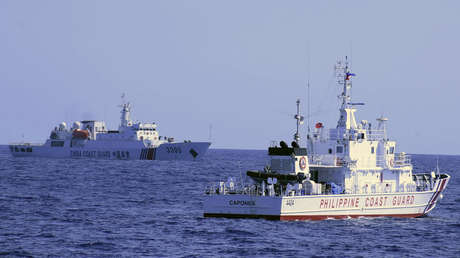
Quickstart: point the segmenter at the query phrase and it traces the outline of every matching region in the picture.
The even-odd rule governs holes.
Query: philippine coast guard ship
[[[217,217],[262,218],[284,220],[316,220],[332,218],[352,218],[369,216],[418,217],[423,216],[431,211],[441,197],[451,176],[445,174],[435,173],[413,174],[409,155],[402,152],[396,153],[396,143],[387,138],[385,124],[388,119],[381,117],[377,119],[379,125],[375,130],[368,121],[355,122],[356,103],[352,103],[350,94],[352,73],[348,70],[348,64],[339,62],[336,66],[339,78],[339,83],[342,87],[340,115],[336,128],[325,130],[321,123],[317,123],[315,131],[307,136],[307,148],[299,147],[299,125],[303,119],[299,113],[299,100],[297,104],[297,130],[291,147],[282,141],[279,146],[273,146],[268,149],[270,164],[261,171],[247,171],[247,176],[252,180],[251,184],[239,183],[232,178],[207,187],[204,205],[204,217]]]
[[[121,113],[121,122],[118,130],[107,130],[105,122],[92,120],[78,121],[74,122],[69,129],[64,121],[52,130],[49,139],[43,144],[32,144],[28,143],[12,144],[8,145],[13,156],[24,157],[45,157],[68,158],[92,158],[113,159],[136,160],[194,160],[202,157],[206,152],[210,146],[210,142],[193,142],[189,141],[179,142],[174,142],[174,138],[159,136],[155,123],[148,123],[134,122],[130,119],[131,107],[130,103],[123,101]]]

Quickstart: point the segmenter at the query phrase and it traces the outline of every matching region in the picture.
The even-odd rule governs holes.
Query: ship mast
[[[351,85],[352,87],[350,78],[351,74],[349,70],[347,56],[345,59],[345,65],[343,68],[343,74],[341,75],[343,79],[342,83],[343,85],[343,91],[341,96],[342,102],[341,110],[342,109],[350,108],[351,96],[350,97]]]
[[[340,110],[340,117],[337,126],[338,129],[342,129],[343,131],[357,128],[356,120],[354,113],[357,110],[352,106],[357,105],[363,105],[363,103],[351,103],[351,88],[352,86],[351,77],[356,75],[350,72],[347,56],[345,59],[345,63],[338,61],[335,67],[336,75],[338,84],[343,86],[343,92],[338,96],[342,103]]]
[[[295,116],[294,117],[296,120],[296,133],[294,135],[294,140],[298,145],[300,140],[299,128],[301,124],[303,124],[304,117],[300,115],[300,99],[297,99],[296,103],[297,107],[297,112]]]
[[[120,129],[123,128],[128,127],[131,123],[130,117],[131,107],[130,103],[125,101],[125,94],[123,93],[121,97],[122,99],[122,104],[118,106],[122,108],[121,113],[121,118]]]

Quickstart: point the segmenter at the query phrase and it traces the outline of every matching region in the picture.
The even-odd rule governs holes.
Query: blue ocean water
[[[211,150],[203,160],[196,162],[123,161],[62,159],[14,158],[6,152],[0,153],[0,254],[8,256],[150,256],[159,257],[182,256],[216,257],[251,256],[269,257],[278,256],[324,256],[347,257],[363,256],[388,257],[459,257],[460,253],[460,156],[439,156],[439,168],[452,176],[442,201],[428,217],[415,219],[395,218],[383,218],[313,221],[271,221],[260,219],[239,219],[203,218],[203,195],[206,184],[231,177],[237,177],[248,169],[262,168],[266,161],[266,151],[244,150]],[[436,168],[436,155],[413,155],[414,171],[422,172]]]

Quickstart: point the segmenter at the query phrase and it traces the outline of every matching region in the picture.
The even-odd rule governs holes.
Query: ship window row
[[[105,127],[95,127],[97,133],[98,132],[105,132],[105,130],[106,132]]]
[[[13,153],[13,151],[16,152],[31,152],[33,151],[31,147],[23,148],[24,147],[19,148],[18,146],[10,146],[10,149]]]
[[[342,145],[337,145],[336,148],[336,152],[334,153],[341,154],[339,153],[344,153],[344,146]],[[328,149],[328,154],[332,154],[333,153],[333,149],[331,148]]]
[[[51,141],[51,147],[63,147],[64,145],[64,141]]]
[[[144,132],[139,134],[148,135],[154,135],[154,133],[152,132]]]
[[[138,128],[134,130],[138,131],[156,131],[156,129],[154,128]]]
[[[391,146],[388,150],[387,148],[387,154],[394,154],[395,148],[393,145],[392,148]],[[373,145],[371,148],[371,153],[374,154],[375,152],[375,148]]]

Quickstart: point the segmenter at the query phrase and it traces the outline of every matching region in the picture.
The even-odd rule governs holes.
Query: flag
[[[347,71],[346,76],[346,80],[349,80],[351,76],[356,76],[356,74],[352,73],[348,73]]]

